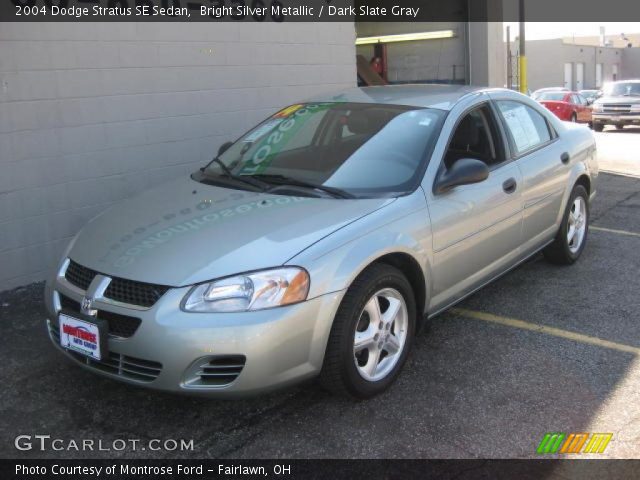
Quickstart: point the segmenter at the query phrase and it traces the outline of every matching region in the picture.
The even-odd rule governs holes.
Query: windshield
[[[566,95],[566,92],[541,92],[543,93],[539,93],[536,99],[539,101],[563,101]]]
[[[604,91],[605,95],[612,96],[640,96],[640,82],[631,82],[627,83],[624,82],[620,83],[615,83],[605,86]]]
[[[238,179],[259,180],[268,186],[294,185],[304,187],[303,183],[343,191],[357,197],[388,196],[406,193],[415,189],[427,163],[427,158],[436,140],[446,113],[440,110],[390,105],[350,103],[309,103],[289,106],[261,123],[238,140],[217,158],[228,168],[224,169],[218,162],[211,163],[203,173],[215,177],[227,173]],[[282,193],[282,189],[274,189],[273,193]]]

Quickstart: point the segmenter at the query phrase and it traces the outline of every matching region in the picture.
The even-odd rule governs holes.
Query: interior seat
[[[488,134],[484,125],[483,117],[475,112],[472,112],[464,117],[456,129],[445,156],[445,165],[448,169],[458,160],[462,158],[472,158],[480,160],[489,165],[495,162],[493,151]]]

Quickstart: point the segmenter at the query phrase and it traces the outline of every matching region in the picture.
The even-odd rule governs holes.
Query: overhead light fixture
[[[436,31],[415,33],[363,37],[357,38],[355,44],[358,45],[364,45],[380,43],[387,43],[438,39],[452,38],[456,36],[456,32],[453,30],[444,30],[440,31]]]

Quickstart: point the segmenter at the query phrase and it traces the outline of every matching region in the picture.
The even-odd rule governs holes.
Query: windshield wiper
[[[266,190],[271,187],[268,183],[249,177],[234,174],[218,157],[214,157],[210,163],[205,167],[201,167],[200,170],[203,174],[207,174],[206,170],[208,166],[214,163],[220,167],[223,173],[222,176],[230,178],[237,181],[258,188],[261,192]]]
[[[233,177],[234,175],[230,169],[217,157],[214,157],[210,163],[206,166],[199,169],[203,172],[205,171],[207,167],[213,163],[217,164],[223,171],[227,176]]]
[[[311,189],[319,190],[328,194],[336,198],[355,198],[354,195],[341,189],[298,179],[279,174],[255,174],[250,177],[262,179],[269,183],[274,183],[278,186],[283,185],[288,185]]]

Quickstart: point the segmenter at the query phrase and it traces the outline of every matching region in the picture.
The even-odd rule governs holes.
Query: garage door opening
[[[419,83],[468,84],[467,63],[467,30],[465,22],[446,22],[388,23],[356,22],[356,30],[357,34],[356,49],[358,59],[358,84],[362,85]],[[364,68],[365,63],[370,68]]]

